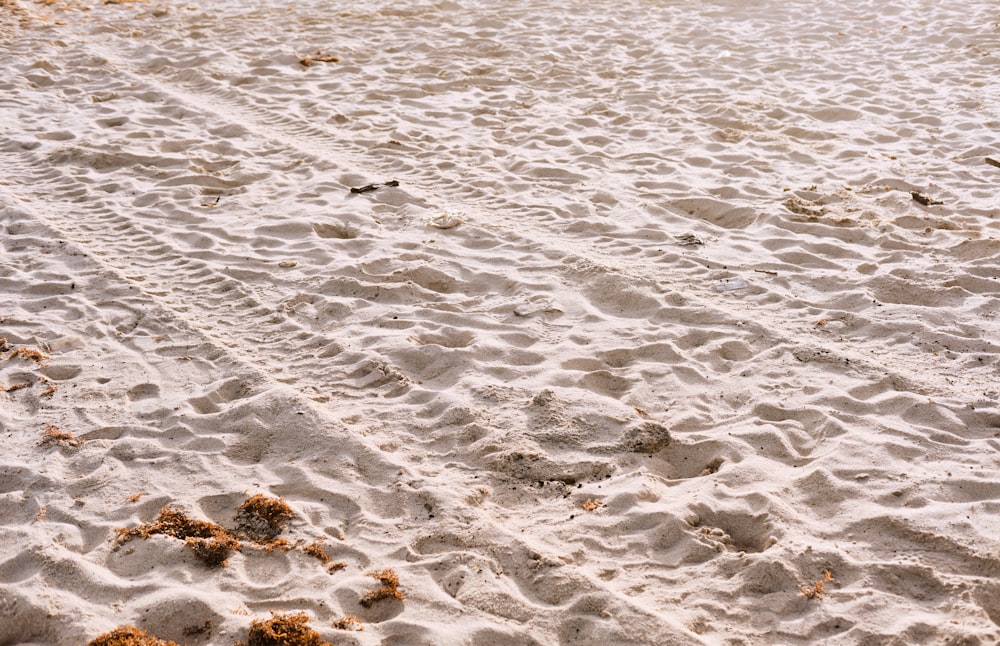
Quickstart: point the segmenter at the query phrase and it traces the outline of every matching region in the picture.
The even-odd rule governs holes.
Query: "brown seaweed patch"
[[[302,552],[319,560],[321,563],[326,564],[332,560],[325,550],[322,543],[318,541],[314,541],[313,543],[308,544],[301,548]]]
[[[35,349],[20,346],[16,348],[6,357],[8,360],[16,358],[20,356],[39,365],[43,365],[50,357]],[[2,340],[6,345],[6,337]]]
[[[192,551],[209,566],[213,567],[226,564],[226,560],[232,551],[240,549],[240,543],[228,530],[214,523],[190,518],[183,512],[168,505],[161,510],[153,522],[143,524],[133,528],[116,528],[117,544],[123,544],[137,537],[147,539],[154,535],[159,534],[183,540]]]
[[[154,521],[131,528],[120,528],[116,530],[118,546],[138,537],[148,538],[157,533],[182,540],[209,567],[225,566],[232,551],[241,551],[247,546],[269,553],[276,551],[286,552],[296,548],[328,565],[331,560],[319,540],[304,546],[302,540],[291,541],[278,535],[286,528],[288,520],[294,517],[294,513],[283,499],[256,494],[245,501],[238,509],[236,516],[237,528],[232,530],[210,522],[190,518],[183,512],[169,505],[163,508]],[[346,568],[346,563],[332,563],[326,568],[331,572]],[[126,498],[130,502],[136,502],[144,494],[135,494]]]
[[[308,617],[305,613],[287,614],[277,613],[273,611],[271,619],[256,619],[252,621],[249,629],[247,642],[238,642],[237,646],[332,646],[327,642],[323,641],[319,633],[308,625]]]
[[[46,422],[42,437],[38,443],[39,447],[51,444],[56,444],[63,447],[79,447],[82,441],[70,432],[61,430],[57,427]]]
[[[29,381],[22,382],[18,382],[1,387],[0,388],[3,392],[11,392],[22,389],[31,387],[32,383]]]
[[[238,540],[228,535],[209,538],[198,538],[192,537],[185,539],[186,546],[192,550],[197,557],[210,567],[226,566],[228,558],[233,552],[240,549],[241,545]]]
[[[121,626],[109,632],[102,634],[87,643],[87,646],[180,646],[174,642],[159,639],[145,631],[133,626]]]
[[[269,497],[263,494],[256,494],[244,502],[239,508],[236,515],[236,520],[240,531],[250,539],[258,541],[269,541],[277,537],[287,526],[287,522],[294,517],[294,513],[290,507],[283,499]]]
[[[271,540],[263,541],[253,541],[254,546],[268,553],[274,552],[275,550],[283,552],[289,551],[295,548],[299,545],[300,541],[294,543],[283,537],[282,537]]]
[[[376,602],[385,599],[395,599],[402,600],[405,598],[402,592],[398,589],[399,583],[398,575],[391,568],[378,571],[371,572],[367,574],[381,583],[383,587],[375,589],[362,596],[359,602],[363,607],[368,608]]]

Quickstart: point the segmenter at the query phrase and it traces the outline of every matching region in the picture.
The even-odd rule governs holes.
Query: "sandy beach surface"
[[[0,644],[80,645],[125,625],[186,645],[246,643],[253,624],[298,616],[324,640],[337,645],[720,644],[994,644],[1000,640],[1000,19],[995,0],[589,1],[377,0],[370,2],[0,0],[0,551]]]

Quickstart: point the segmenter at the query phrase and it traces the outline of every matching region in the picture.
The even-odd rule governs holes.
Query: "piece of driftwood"
[[[923,205],[927,206],[940,205],[945,203],[941,201],[935,200],[928,196],[916,191],[910,191],[913,200]]]

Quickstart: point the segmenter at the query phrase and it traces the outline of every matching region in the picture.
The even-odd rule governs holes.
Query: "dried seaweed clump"
[[[271,553],[276,550],[286,552],[291,550],[298,546],[301,541],[291,542],[283,537],[261,543],[256,543],[256,546],[267,553]]]
[[[308,617],[305,613],[289,614],[275,613],[273,610],[271,619],[261,619],[253,620],[249,629],[247,642],[238,646],[332,646],[327,642],[323,641],[318,632],[308,625]]]
[[[20,356],[39,365],[42,365],[51,358],[38,350],[19,345],[6,359],[13,359]],[[2,340],[6,345],[6,337]]]
[[[155,521],[132,528],[120,528],[116,530],[118,543],[122,544],[136,537],[147,539],[156,534],[160,534],[184,540],[189,548],[209,566],[225,565],[226,560],[231,552],[240,548],[240,543],[227,529],[213,523],[189,518],[185,513],[168,505],[161,510]]]
[[[40,446],[51,444],[56,444],[63,447],[77,447],[81,445],[81,440],[77,438],[70,432],[66,431],[62,431],[58,428],[46,422],[42,437],[37,444]]]
[[[322,543],[318,541],[311,542],[313,543],[308,544],[301,548],[302,552],[319,560],[324,564],[328,563],[332,560],[325,550]]]
[[[402,592],[398,589],[399,583],[398,575],[391,569],[386,569],[369,573],[367,574],[379,581],[384,586],[368,593],[362,596],[360,600],[360,604],[367,608],[380,600],[394,598],[400,600],[405,598]]]
[[[332,627],[338,630],[351,631],[363,631],[364,628],[362,620],[352,615],[346,615],[332,622]]]
[[[180,646],[174,642],[159,639],[147,632],[133,626],[122,626],[101,635],[87,643],[87,646]]]
[[[204,563],[210,567],[224,566],[232,552],[238,550],[241,546],[238,540],[229,535],[208,538],[197,538],[193,537],[185,539],[185,543]]]
[[[243,502],[237,511],[236,518],[240,531],[250,539],[256,541],[267,541],[275,539],[287,526],[287,522],[294,517],[294,513],[288,504],[281,498],[272,498],[262,494],[256,494]]]

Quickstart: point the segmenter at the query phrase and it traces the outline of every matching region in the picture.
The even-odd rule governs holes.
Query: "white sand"
[[[995,0],[874,2],[870,0],[538,3],[480,1],[82,3],[49,4],[0,1],[0,334],[9,340],[0,368],[0,394],[0,644],[79,644],[127,623],[184,644],[232,644],[270,610],[304,611],[325,638],[338,644],[985,644],[1000,641],[1000,205],[1000,170],[984,161],[1000,155],[1000,29]],[[325,538],[328,553],[348,567],[333,574],[302,552],[239,551],[224,568],[208,569],[175,538],[156,536],[114,549],[114,529],[151,521],[166,504],[231,528],[236,507],[254,492],[284,497],[298,514],[284,535],[290,540]],[[397,571],[406,600],[357,604],[382,567]],[[38,444],[48,423],[83,440],[78,447]],[[330,622],[349,613],[364,620],[364,632],[337,631]],[[342,59],[303,67],[298,58],[319,50]],[[44,364],[11,353],[22,346],[49,354]],[[347,189],[390,180],[401,184],[354,195]],[[822,599],[801,594],[829,572]],[[922,206],[910,190],[944,203]]]

